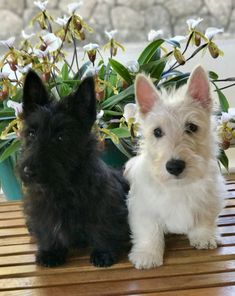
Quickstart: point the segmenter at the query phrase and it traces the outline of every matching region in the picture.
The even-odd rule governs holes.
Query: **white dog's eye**
[[[154,130],[154,134],[156,138],[161,138],[164,134],[161,128],[159,127],[155,129]]]
[[[196,124],[189,122],[188,123],[187,122],[185,126],[186,128],[186,133],[191,134],[197,132],[198,128],[198,126]]]

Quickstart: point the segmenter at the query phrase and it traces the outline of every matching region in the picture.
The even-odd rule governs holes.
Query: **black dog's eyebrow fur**
[[[19,171],[26,188],[24,199],[24,211],[29,229],[37,239],[38,247],[36,258],[38,264],[48,266],[54,266],[64,263],[69,249],[74,246],[89,246],[91,250],[91,262],[97,266],[108,266],[116,262],[120,254],[126,247],[129,241],[129,227],[127,221],[127,209],[125,199],[129,186],[120,173],[109,168],[99,158],[94,137],[91,133],[91,127],[96,118],[94,114],[95,104],[94,89],[89,90],[89,85],[93,88],[94,84],[91,80],[85,83],[85,87],[72,94],[65,100],[58,102],[48,102],[46,106],[30,109],[33,98],[24,98],[24,109],[28,113],[24,118],[25,129],[34,126],[38,126],[32,139],[28,134],[22,133],[23,141],[22,153],[19,165]],[[67,140],[62,138],[58,139],[55,135],[61,128]],[[41,88],[41,82],[36,78],[36,82],[32,84]],[[31,73],[28,81],[35,78]],[[90,99],[88,104],[80,101]],[[69,101],[71,105],[67,106]]]

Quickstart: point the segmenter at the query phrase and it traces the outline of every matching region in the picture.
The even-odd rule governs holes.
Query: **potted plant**
[[[101,48],[98,44],[86,44],[83,48],[85,60],[80,58],[77,47],[86,43],[86,35],[92,33],[93,29],[76,13],[80,3],[72,3],[68,6],[69,16],[54,20],[46,8],[47,1],[43,2],[38,1],[34,3],[40,8],[39,13],[32,19],[32,25],[39,25],[38,34],[22,32],[22,40],[19,46],[15,47],[15,39],[12,37],[0,43],[8,49],[0,61],[0,116],[1,120],[0,127],[0,164],[12,157],[16,159],[20,150],[20,131],[22,124],[20,115],[21,107],[22,89],[25,75],[30,68],[35,70],[40,75],[49,91],[59,100],[75,89],[86,75],[93,75],[95,80],[97,101],[97,119],[94,129],[105,160],[111,160],[107,154],[108,148],[117,148],[116,153],[120,153],[122,164],[135,153],[135,146],[138,135],[138,124],[135,120],[134,113],[134,79],[138,72],[145,72],[152,78],[156,87],[178,87],[187,82],[190,73],[184,72],[179,68],[201,52],[209,51],[212,58],[217,58],[223,54],[213,40],[214,35],[220,33],[222,29],[210,28],[204,34],[196,28],[203,19],[187,20],[188,28],[186,36],[179,36],[169,39],[165,39],[160,36],[160,31],[150,31],[148,44],[142,51],[136,61],[132,61],[124,65],[119,61],[115,57],[118,50],[124,50],[123,46],[114,38],[116,31],[106,32],[109,41],[103,46],[103,50],[109,51],[108,58],[103,58]],[[234,78],[226,79],[219,79],[217,73],[209,72],[210,78],[213,88],[217,92],[222,112],[227,112],[229,106],[227,100],[218,83],[222,81],[230,83],[227,87],[233,85]],[[228,169],[228,161],[222,149],[220,161]],[[188,54],[189,46],[194,46],[193,52]],[[72,50],[72,57],[68,60],[68,53]],[[184,48],[180,47],[183,40],[185,42]],[[114,157],[113,151],[111,161]],[[221,149],[225,148],[221,144]]]

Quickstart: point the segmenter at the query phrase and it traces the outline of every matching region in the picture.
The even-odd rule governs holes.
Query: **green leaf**
[[[169,79],[166,81],[165,81],[158,86],[161,86],[168,87],[172,86],[176,86],[177,88],[182,85],[186,83],[189,77],[190,73],[183,73],[185,74],[180,74],[174,77]]]
[[[153,78],[160,79],[165,67],[167,61],[166,59],[162,59],[160,60],[159,60],[151,62],[141,65],[140,69],[151,76]]]
[[[218,158],[221,163],[228,172],[229,169],[229,161],[227,156],[224,151],[225,150],[220,150],[220,154]]]
[[[181,48],[179,47],[181,47],[179,42],[172,39],[165,39],[165,42],[175,47]]]
[[[226,112],[228,112],[229,104],[226,97],[225,96],[219,88],[214,84],[216,88],[215,92],[216,91],[217,92],[220,104],[221,110],[221,111]]]
[[[15,153],[15,152],[19,150],[21,144],[19,139],[15,139],[3,152],[0,157],[0,162],[4,161],[6,159],[11,155]]]
[[[104,115],[117,116],[122,116],[123,112],[121,112],[110,110],[104,110]]]
[[[125,100],[131,96],[132,98],[133,96],[133,103],[134,101],[134,85],[129,86],[129,87],[118,94],[111,97],[103,101],[101,104],[102,109],[112,108],[113,107],[120,102]]]
[[[0,149],[1,149],[7,145],[7,143],[8,145],[11,140],[4,140],[0,142]]]
[[[0,111],[0,118],[1,120],[6,119],[10,119],[15,118],[15,113],[13,109],[9,108],[5,108],[1,110]]]
[[[163,39],[157,39],[149,44],[142,52],[139,57],[138,60],[139,65],[142,65],[148,63],[155,54],[157,50],[161,45],[164,41]]]
[[[209,71],[209,77],[213,80],[217,80],[218,78],[218,77],[217,73],[213,72],[214,71]]]
[[[113,142],[114,144],[120,151],[122,153],[129,158],[133,157],[132,156],[124,147],[121,143],[122,142],[117,143]]]
[[[81,79],[86,71],[89,67],[91,64],[91,62],[89,61],[85,63],[80,67],[77,77],[78,76],[79,79]]]
[[[68,65],[65,63],[62,68],[61,71],[61,75],[63,80],[68,80],[69,78],[69,72]]]
[[[110,58],[109,61],[110,64],[114,71],[119,74],[122,78],[124,80],[129,84],[127,85],[131,85],[132,83],[132,79],[130,74],[126,67],[124,66],[119,62],[115,60]]]
[[[71,90],[71,88],[68,84],[64,83],[60,85],[59,88],[60,96],[63,97],[68,96],[70,94]]]
[[[120,128],[109,129],[110,131],[111,132],[116,135],[119,139],[122,138],[129,138],[131,136],[129,131],[127,127],[118,127]]]

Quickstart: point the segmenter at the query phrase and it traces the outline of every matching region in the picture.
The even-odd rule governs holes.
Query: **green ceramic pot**
[[[0,180],[2,189],[7,199],[8,200],[12,201],[13,200],[17,200],[22,199],[22,190],[21,185],[17,179],[15,175],[14,170],[12,159],[10,157],[0,163]]]
[[[124,164],[128,161],[128,157],[121,153],[119,149],[115,146],[111,140],[106,140],[105,143],[105,148],[101,155],[101,157],[105,163],[106,163],[110,166],[119,169],[123,168]]]

